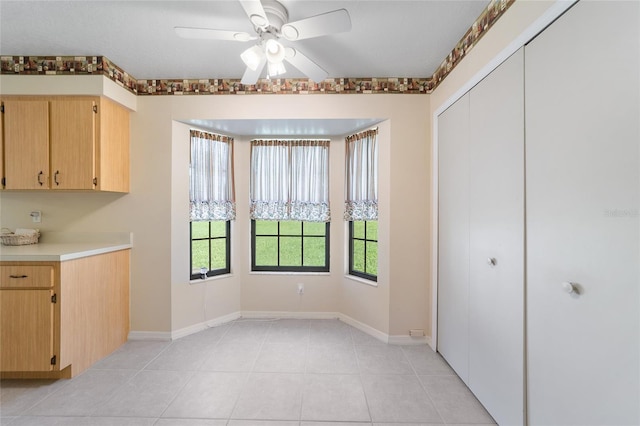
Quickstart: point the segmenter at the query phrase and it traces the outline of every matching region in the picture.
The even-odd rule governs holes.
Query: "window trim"
[[[227,234],[223,237],[211,237],[211,221],[206,221],[209,225],[209,238],[193,238],[193,233],[192,226],[193,222],[189,221],[189,254],[190,276],[190,280],[200,280],[215,276],[223,275],[231,273],[231,221],[227,219],[225,229]],[[211,267],[211,240],[226,239],[225,250],[225,268],[222,268],[213,270],[209,269],[204,277],[199,273],[194,274],[192,269],[193,267],[193,241],[203,241],[205,240],[209,242],[209,267]]]
[[[301,231],[301,235],[284,235],[280,234],[280,221],[278,221],[278,235],[258,235],[258,237],[278,237],[278,263],[280,263],[280,237],[298,237],[302,238],[301,249],[301,257],[303,260],[304,252],[304,237],[320,238],[324,238],[325,242],[325,266],[291,266],[255,265],[256,251],[256,220],[252,218],[251,223],[251,272],[286,272],[307,273],[330,272],[330,222],[325,222],[325,236],[316,235],[304,236],[304,225],[305,221],[297,221],[302,223]]]
[[[378,245],[379,240],[367,239],[367,229],[366,222],[373,222],[365,220],[364,233],[364,238],[358,238],[354,237],[354,221],[348,221],[349,225],[348,236],[349,255],[348,256],[348,274],[363,279],[375,282],[377,283],[378,276],[353,269],[354,259],[354,241],[356,240],[364,242],[364,268],[366,271],[367,253],[367,242],[374,242]]]

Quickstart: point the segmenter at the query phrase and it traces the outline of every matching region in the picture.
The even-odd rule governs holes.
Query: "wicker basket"
[[[17,235],[5,228],[3,228],[1,233],[0,238],[2,245],[9,246],[29,245],[33,244],[37,244],[41,233],[37,232],[32,235]]]

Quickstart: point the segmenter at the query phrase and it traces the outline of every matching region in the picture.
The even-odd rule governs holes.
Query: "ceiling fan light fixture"
[[[267,62],[268,70],[268,77],[270,77],[280,75],[286,73],[286,69],[283,63],[284,62]]]
[[[250,48],[245,50],[240,56],[245,65],[252,70],[255,71],[259,65],[263,56],[262,49],[257,45],[255,45]]]
[[[288,40],[293,41],[297,39],[299,37],[299,33],[297,29],[293,26],[288,24],[282,26],[281,32],[284,37]]]
[[[267,59],[268,63],[282,63],[285,56],[285,49],[283,45],[274,39],[268,39],[265,44],[265,52]]]

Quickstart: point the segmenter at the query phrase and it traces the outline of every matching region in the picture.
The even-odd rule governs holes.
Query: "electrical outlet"
[[[297,292],[299,295],[303,295],[304,293],[304,284],[302,283],[298,283],[297,288]]]
[[[33,223],[41,223],[41,219],[42,215],[41,211],[31,211],[30,214]]]

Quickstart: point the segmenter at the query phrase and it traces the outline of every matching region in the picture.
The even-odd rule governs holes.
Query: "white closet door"
[[[639,365],[640,361],[639,273],[640,117],[640,33],[640,2],[579,2],[526,47],[526,143],[527,241],[528,412],[531,425],[640,425]],[[571,288],[563,282],[572,282],[577,292],[567,293]]]
[[[503,63],[470,91],[470,235],[469,387],[500,425],[515,425],[524,423],[524,238],[524,56],[522,48]]]
[[[469,251],[469,161],[468,149],[469,137],[469,96],[467,93],[438,117],[439,216],[438,247],[438,326],[437,349],[462,379],[468,382],[468,311],[469,273],[468,269]]]

